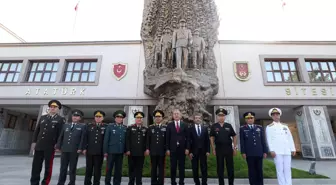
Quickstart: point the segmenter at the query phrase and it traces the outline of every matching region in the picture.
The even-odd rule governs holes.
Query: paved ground
[[[25,156],[0,156],[0,185],[29,185],[29,181],[31,169],[32,158]],[[317,172],[324,175],[328,176],[332,179],[323,180],[305,179],[293,179],[293,185],[319,185],[336,184],[336,174],[334,173],[336,170],[336,161],[318,161],[316,165]],[[59,158],[55,158],[54,162],[53,175],[51,182],[51,185],[56,185],[59,172],[60,163]],[[293,160],[292,166],[301,169],[305,170],[309,169],[310,161],[298,160]],[[248,179],[235,179],[235,185],[243,185],[248,184]],[[276,180],[272,179],[265,179],[265,185],[275,185],[277,184]],[[81,156],[79,160],[78,166],[81,167],[85,165],[85,159]],[[79,176],[77,179],[77,185],[83,185],[84,178]],[[209,185],[213,185],[218,184],[216,179],[209,179]],[[186,185],[194,184],[192,179],[185,179]],[[149,179],[144,177],[143,181],[143,185],[149,185]],[[123,178],[123,185],[126,185],[128,180],[127,178]],[[166,184],[169,184],[170,180],[166,179]],[[102,180],[102,185],[104,185]]]

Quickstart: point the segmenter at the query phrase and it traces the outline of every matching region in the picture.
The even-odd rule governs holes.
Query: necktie
[[[200,136],[201,135],[200,126],[199,124],[198,126],[198,136]]]
[[[180,128],[179,127],[178,121],[176,121],[176,130],[178,133]]]

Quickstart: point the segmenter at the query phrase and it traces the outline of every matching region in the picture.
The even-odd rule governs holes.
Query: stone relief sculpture
[[[159,99],[158,104],[156,108],[165,111],[167,118],[171,118],[171,111],[175,108],[180,109],[184,118],[189,118],[196,112],[205,114],[207,116],[213,116],[204,108],[218,92],[218,86],[217,67],[213,49],[218,40],[217,35],[218,35],[219,19],[214,0],[145,0],[141,33],[144,49],[146,66],[144,70],[144,92],[148,95]]]

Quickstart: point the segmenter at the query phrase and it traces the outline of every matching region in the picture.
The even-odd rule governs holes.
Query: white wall
[[[77,56],[81,57],[86,56],[102,56],[102,62],[98,86],[28,86],[24,85],[18,86],[0,86],[0,97],[16,98],[17,97],[25,98],[30,97],[61,98],[82,97],[83,100],[93,98],[148,99],[152,99],[143,93],[143,70],[145,67],[143,48],[141,44],[115,44],[111,43],[99,44],[89,43],[85,45],[58,44],[42,46],[31,45],[25,46],[20,46],[0,45],[0,60],[5,58],[12,57],[21,58],[48,57],[53,56],[58,57]],[[280,98],[278,99],[291,98],[332,98],[336,97],[336,90],[335,86],[318,86],[310,87],[306,86],[306,95],[303,95],[302,86],[264,86],[259,55],[333,55],[336,50],[336,45],[323,45],[263,44],[240,44],[224,43],[215,46],[215,54],[217,58],[219,83],[220,83],[219,91],[215,99],[234,98],[238,99],[249,98]],[[247,82],[242,82],[236,79],[234,74],[233,65],[233,61],[249,61],[252,77]],[[112,64],[117,62],[128,63],[128,74],[118,82],[112,75]],[[61,92],[62,88],[67,88],[68,93],[63,96]],[[76,95],[70,95],[72,88],[76,88]],[[286,94],[286,88],[291,88],[291,96]],[[80,96],[79,91],[85,87],[85,94]],[[29,87],[31,91],[31,95],[25,95]],[[40,88],[40,94],[35,94],[36,88]],[[320,89],[325,89],[327,94],[322,94]],[[54,87],[58,89],[57,93],[53,94]],[[47,95],[43,95],[46,88],[48,92]],[[317,91],[317,95],[311,92]]]

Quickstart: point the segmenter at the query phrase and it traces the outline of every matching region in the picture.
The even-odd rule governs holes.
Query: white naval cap
[[[282,113],[281,109],[274,107],[275,108],[271,108],[268,113],[270,117],[272,117],[271,114],[274,113],[279,113],[281,117]]]

